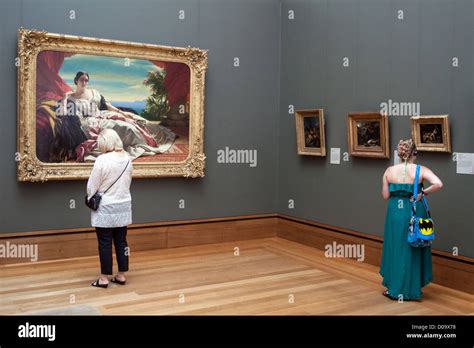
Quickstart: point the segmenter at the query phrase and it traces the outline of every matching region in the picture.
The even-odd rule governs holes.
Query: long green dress
[[[389,197],[384,232],[384,237],[380,273],[383,278],[382,284],[387,288],[391,297],[398,298],[402,295],[403,300],[414,300],[421,299],[422,295],[421,288],[425,286],[432,281],[432,268],[431,247],[417,248],[410,246],[407,241],[409,222],[411,215],[411,205],[410,198],[413,194],[413,184],[389,184],[390,199]],[[421,201],[418,201],[416,206],[417,216],[423,217],[427,217],[426,211]]]

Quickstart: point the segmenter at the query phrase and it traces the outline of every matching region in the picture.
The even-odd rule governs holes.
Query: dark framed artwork
[[[351,156],[361,157],[389,159],[390,157],[388,115],[382,115],[378,112],[355,112],[349,114],[347,119],[348,131],[348,140],[349,152]]]
[[[428,115],[424,116],[415,116],[411,117],[411,128],[412,136],[419,151],[442,152],[451,152],[451,143],[449,125],[449,119],[448,115]]]
[[[326,156],[324,116],[323,109],[310,109],[306,110],[299,110],[295,112],[296,126],[297,145],[298,155]]]

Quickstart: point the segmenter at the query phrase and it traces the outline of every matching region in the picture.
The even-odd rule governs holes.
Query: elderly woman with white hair
[[[116,132],[111,129],[105,129],[98,135],[98,148],[102,154],[97,158],[87,184],[87,196],[89,200],[97,191],[101,196],[99,208],[91,211],[91,225],[96,228],[99,247],[99,253],[101,268],[101,273],[98,279],[90,285],[107,289],[109,282],[108,276],[113,274],[112,247],[112,240],[115,246],[116,255],[118,266],[118,273],[111,281],[116,284],[125,285],[126,281],[124,273],[128,271],[128,259],[129,251],[126,238],[128,225],[132,223],[131,198],[130,189],[133,167],[128,153],[124,151],[122,141]]]

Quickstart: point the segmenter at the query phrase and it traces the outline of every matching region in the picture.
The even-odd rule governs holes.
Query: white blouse
[[[127,152],[117,152],[114,151],[98,156],[95,163],[87,184],[87,194],[89,199],[97,192],[102,193],[102,197],[98,211],[91,211],[91,223],[93,227],[121,227],[126,226],[132,223],[131,200],[130,188],[132,177],[133,165]],[[125,171],[118,181],[104,194],[103,192],[117,179],[125,168],[128,162],[128,165]]]

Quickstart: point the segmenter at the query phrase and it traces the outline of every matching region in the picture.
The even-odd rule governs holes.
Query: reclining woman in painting
[[[136,114],[118,109],[108,102],[97,90],[86,88],[89,81],[89,74],[85,72],[77,72],[74,82],[77,87],[75,92],[67,92],[65,96],[60,102],[57,114],[66,116],[61,117],[62,121],[58,123],[55,140],[53,144],[51,157],[61,161],[75,158],[77,162],[94,161],[100,154],[97,147],[97,137],[103,129],[112,129],[116,131],[122,140],[125,151],[129,153],[132,160],[141,156],[152,155],[166,152],[173,145],[176,135],[165,127],[149,122],[144,118]]]

